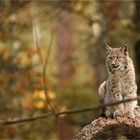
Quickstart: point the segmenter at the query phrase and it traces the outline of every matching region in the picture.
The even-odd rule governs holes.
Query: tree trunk
[[[74,67],[72,57],[73,50],[72,43],[71,31],[72,31],[71,27],[72,20],[69,13],[66,11],[62,11],[59,16],[59,22],[57,27],[58,33],[58,60],[59,70],[60,84],[60,88],[62,88],[64,93],[66,91],[69,89],[71,80],[74,72]],[[74,135],[73,130],[73,126],[67,121],[73,118],[62,117],[64,118],[59,118],[58,125],[58,134],[60,139],[72,139]]]
[[[136,40],[134,44],[134,48],[136,60],[137,68],[137,81],[138,89],[138,93],[140,93],[140,38],[136,38]],[[136,0],[134,2],[135,7],[135,11],[133,21],[135,25],[134,31],[136,35],[136,37],[139,36],[140,32],[140,1]]]
[[[105,68],[106,70],[105,63],[105,46],[104,41],[108,41],[105,43],[108,43],[114,47],[114,44],[116,44],[114,36],[112,34],[116,29],[117,27],[116,22],[118,15],[118,1],[112,0],[109,0],[105,1],[100,1],[99,5],[98,6],[98,11],[101,18],[100,21],[100,27],[101,31],[100,35],[96,40],[96,53],[95,60],[92,61],[94,61],[93,66],[94,68],[96,65],[96,76],[97,82],[96,80],[97,86],[98,87],[106,78],[106,73]],[[95,61],[96,59],[96,63]]]
[[[109,39],[109,43],[110,45],[114,45],[118,42],[115,41],[115,37],[113,36],[113,32],[116,30],[118,25],[116,23],[118,16],[118,1],[112,0],[107,0],[106,7],[107,5],[106,9],[107,7],[107,26]]]

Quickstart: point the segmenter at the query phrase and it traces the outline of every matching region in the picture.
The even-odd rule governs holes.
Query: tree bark
[[[103,139],[108,140],[131,139],[135,140],[136,139],[140,139],[140,116],[138,116],[134,119],[130,119],[126,117],[118,117],[114,119],[110,118],[105,118],[101,117],[95,120],[90,124],[84,127],[81,132],[80,132],[75,136],[75,140],[101,140]]]

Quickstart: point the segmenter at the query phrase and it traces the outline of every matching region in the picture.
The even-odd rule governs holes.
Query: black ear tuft
[[[109,45],[105,43],[105,48],[107,52],[111,51],[112,49]]]
[[[120,47],[120,51],[126,55],[127,55],[128,51],[128,47],[126,43],[126,42]]]

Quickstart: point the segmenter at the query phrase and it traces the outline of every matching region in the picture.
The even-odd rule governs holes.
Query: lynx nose
[[[112,66],[114,68],[118,68],[119,66],[113,63]]]
[[[114,68],[116,66],[114,62],[112,65]]]

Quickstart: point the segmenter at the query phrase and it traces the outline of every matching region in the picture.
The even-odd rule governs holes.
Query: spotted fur
[[[108,77],[107,80],[102,83],[99,88],[99,96],[102,103],[107,103],[120,101],[125,99],[129,99],[133,98],[137,96],[137,88],[135,80],[135,74],[133,62],[129,56],[128,49],[126,45],[121,46],[123,47],[117,48],[111,48],[110,46],[106,45],[106,65],[108,73]],[[131,118],[135,118],[134,111],[134,110],[137,106],[137,101],[132,101],[130,102],[122,103],[120,104],[105,108],[105,112],[106,117],[113,117],[122,116],[126,115]]]

